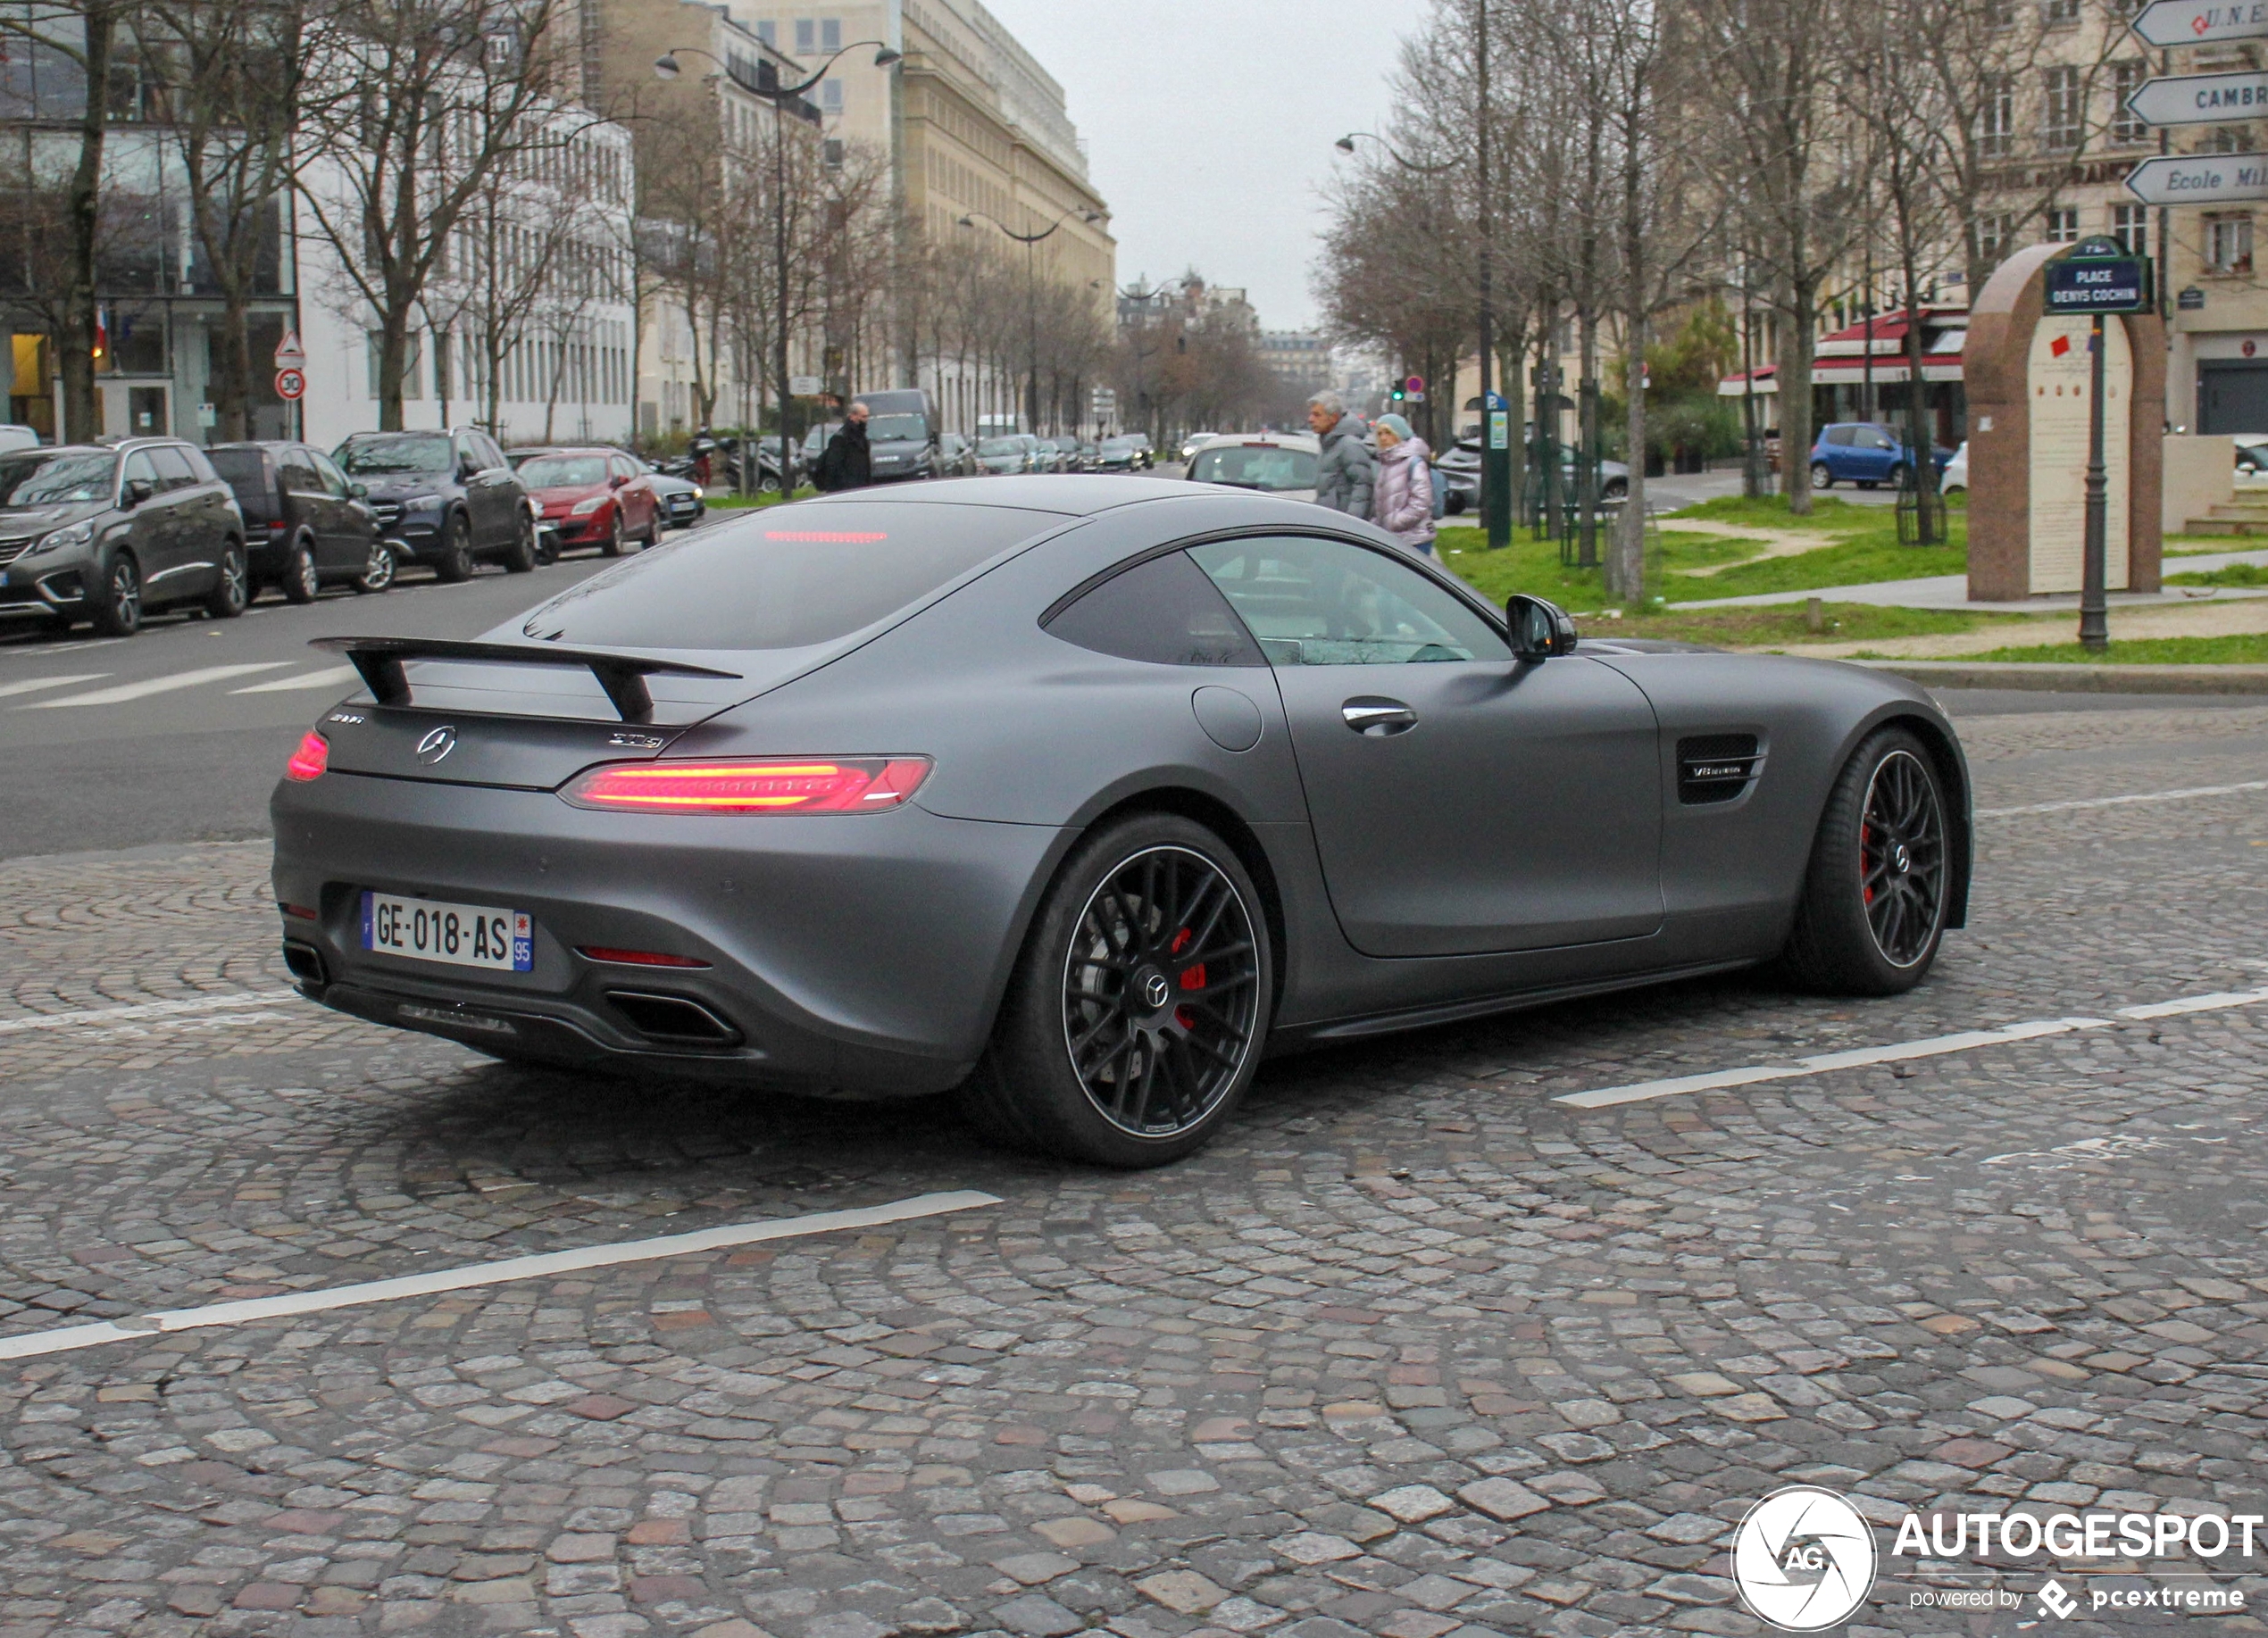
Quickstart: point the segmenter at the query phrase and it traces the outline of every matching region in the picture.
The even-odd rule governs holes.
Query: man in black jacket
[[[843,426],[831,437],[814,470],[813,481],[820,491],[832,493],[871,485],[871,457],[867,431],[869,408],[863,401],[852,402]]]

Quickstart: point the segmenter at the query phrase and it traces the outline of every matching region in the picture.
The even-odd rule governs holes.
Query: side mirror
[[[1506,617],[1515,658],[1522,664],[1538,663],[1550,657],[1568,655],[1574,651],[1578,635],[1572,618],[1559,607],[1545,600],[1524,595],[1515,595],[1506,602]]]
[[[358,481],[349,483],[348,487],[351,497],[357,499],[366,498],[369,493],[368,486]]]
[[[619,474],[615,474],[610,477],[608,480],[610,488],[618,489],[625,486],[629,479]]]
[[[135,478],[128,481],[125,489],[125,498],[129,508],[137,507],[151,499],[154,492],[153,484],[147,479]]]
[[[460,462],[457,470],[457,479],[461,482],[468,482],[477,476],[480,470],[475,462],[468,459]]]

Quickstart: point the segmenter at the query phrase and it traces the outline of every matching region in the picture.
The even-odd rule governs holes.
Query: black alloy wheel
[[[280,588],[288,602],[296,604],[313,603],[321,590],[320,572],[312,542],[304,535],[294,543],[280,581]]]
[[[442,554],[436,563],[437,578],[446,583],[459,583],[471,579],[474,570],[469,520],[462,513],[453,514],[446,527],[447,531]]]
[[[240,616],[249,604],[251,591],[244,546],[232,539],[223,542],[215,584],[204,603],[204,612],[212,619],[231,619]]]
[[[538,564],[537,533],[533,521],[522,511],[517,518],[513,537],[502,560],[507,573],[517,574],[532,571]]]
[[[610,558],[622,555],[625,545],[625,536],[620,506],[613,511],[608,535],[601,548],[603,555]]]
[[[1949,906],[1953,855],[1945,794],[1930,751],[1913,732],[1890,727],[1872,735],[1846,764],[1826,803],[1785,957],[1799,980],[1828,993],[1882,995],[1905,992],[1924,977],[1939,947]]]
[[[92,620],[96,631],[103,636],[116,637],[130,636],[138,629],[142,618],[142,587],[137,562],[130,554],[121,552],[113,559],[104,578],[101,595],[93,600]]]
[[[396,578],[399,564],[392,549],[385,541],[372,541],[364,570],[352,582],[353,589],[358,594],[382,593],[388,589]]]
[[[1272,1001],[1272,966],[1257,893],[1238,857],[1210,831],[1176,815],[1140,815],[1093,837],[1067,861],[1036,922],[1016,971],[992,1049],[963,1093],[963,1107],[990,1135],[1016,1145],[1113,1167],[1148,1167],[1182,1157],[1211,1139],[1256,1072]]]

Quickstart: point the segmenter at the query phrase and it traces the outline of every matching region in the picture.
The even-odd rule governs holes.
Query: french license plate
[[[412,898],[367,891],[362,894],[361,944],[366,951],[426,961],[519,972],[532,969],[532,922],[529,914],[509,910]]]

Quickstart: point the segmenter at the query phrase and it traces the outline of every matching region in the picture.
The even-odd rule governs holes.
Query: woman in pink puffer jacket
[[[1410,551],[1430,557],[1434,548],[1433,484],[1429,449],[1400,413],[1380,415],[1374,424],[1378,451],[1371,519]]]

